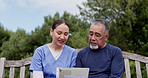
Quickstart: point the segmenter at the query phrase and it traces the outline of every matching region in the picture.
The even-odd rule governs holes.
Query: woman
[[[32,64],[31,62],[30,70],[33,71],[33,77],[36,78],[56,78],[56,69],[57,67],[61,67],[65,68],[74,67],[75,63],[76,56],[77,54],[76,55],[76,50],[64,44],[67,42],[69,35],[69,25],[66,21],[60,20],[56,20],[53,24],[51,29],[50,30],[50,34],[52,38],[52,42],[39,47],[36,49],[32,59]]]

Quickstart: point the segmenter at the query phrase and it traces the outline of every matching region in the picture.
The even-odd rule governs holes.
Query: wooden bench
[[[148,78],[148,57],[142,56],[137,54],[125,52],[124,51],[122,52],[123,54],[125,65],[125,77],[127,78],[131,78],[131,73],[130,69],[131,70],[130,66],[130,62],[128,61],[133,61],[135,62],[136,76],[138,78],[142,78],[141,69],[141,68],[140,64],[142,63],[144,64],[146,69],[143,70],[146,70],[147,76]],[[9,71],[9,78],[14,78],[15,72],[15,68],[20,68],[20,78],[25,78],[25,67],[30,65],[32,57],[29,58],[28,58],[21,60],[13,61],[9,61],[4,58],[0,58],[0,78],[4,78],[5,72],[4,72],[6,68],[10,68]],[[32,72],[30,72],[30,78],[32,78]],[[77,53],[79,50],[81,49],[77,49]],[[26,70],[29,72],[29,69]]]

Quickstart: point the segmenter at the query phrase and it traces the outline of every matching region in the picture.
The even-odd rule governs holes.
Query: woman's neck
[[[49,46],[51,50],[52,49],[54,51],[61,51],[63,49],[64,45],[62,46],[58,46],[53,43],[49,43],[48,46],[48,48]]]

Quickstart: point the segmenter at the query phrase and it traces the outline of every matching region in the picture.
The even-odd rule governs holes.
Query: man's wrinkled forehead
[[[94,25],[98,25],[99,27],[100,24],[104,24],[103,25],[105,24],[100,21],[95,21],[93,22],[92,22],[91,26]]]
[[[97,22],[98,23],[92,23],[90,27],[91,29],[92,27],[93,26],[97,26],[97,27],[101,26],[105,27],[105,25],[101,23]]]
[[[91,25],[89,31],[98,32],[104,32],[105,28],[106,27],[102,24],[97,24],[99,25]]]

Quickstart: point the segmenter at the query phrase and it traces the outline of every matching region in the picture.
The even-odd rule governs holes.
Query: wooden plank
[[[5,63],[5,67],[19,67],[23,66],[30,65],[31,61],[32,61],[32,57],[27,58],[22,60],[12,61],[6,61]]]
[[[146,64],[146,66],[147,76],[148,78],[148,64]]]
[[[136,72],[137,78],[142,78],[141,70],[140,63],[139,61],[135,61],[136,68]]]
[[[25,66],[22,66],[20,69],[20,78],[25,78]]]
[[[131,78],[131,74],[130,69],[129,59],[124,59],[125,67],[126,78]]]
[[[123,56],[124,58],[132,60],[141,62],[146,63],[148,63],[148,57],[139,55],[138,54],[130,53],[122,51]]]
[[[5,60],[7,59],[3,58],[0,58],[0,78],[4,78],[4,68]]]
[[[30,71],[30,78],[33,78],[33,73],[34,72]]]
[[[15,72],[15,68],[14,67],[10,67],[9,76],[9,78],[14,78]]]

